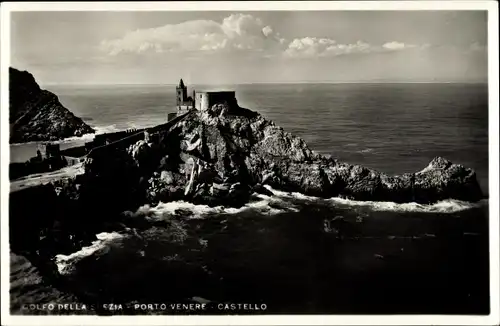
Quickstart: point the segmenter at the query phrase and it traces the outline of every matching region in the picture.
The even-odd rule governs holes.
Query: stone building
[[[195,93],[193,90],[193,96],[188,96],[188,91],[182,79],[181,78],[179,84],[176,88],[176,99],[177,113],[180,114],[186,113],[188,111],[194,108],[194,101]]]
[[[195,108],[200,111],[204,111],[216,104],[227,104],[231,107],[235,106],[236,102],[235,91],[209,91],[205,92],[197,92],[195,95]]]
[[[188,96],[188,90],[181,78],[178,86],[176,88],[176,97],[177,115],[183,114],[193,109],[204,111],[216,104],[227,104],[231,107],[236,106],[237,101],[236,100],[235,91],[207,91],[197,92],[193,90],[192,96]],[[169,120],[174,117],[169,116]]]

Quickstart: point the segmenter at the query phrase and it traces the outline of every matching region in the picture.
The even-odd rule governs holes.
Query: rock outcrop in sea
[[[10,125],[10,143],[18,143],[32,141],[52,141],[95,132],[91,127],[84,123],[82,119],[77,117],[60,103],[57,96],[51,92],[40,88],[32,74],[26,71],[20,71],[14,68],[9,68],[9,99],[10,113],[9,117]]]
[[[469,201],[477,201],[483,197],[475,172],[471,169],[439,157],[434,158],[426,168],[419,172],[393,176],[360,166],[346,163],[313,152],[302,139],[289,133],[257,113],[243,108],[219,104],[204,112],[194,111],[161,133],[158,143],[149,143],[141,140],[117,154],[113,154],[114,163],[110,163],[110,155],[101,155],[90,158],[85,162],[87,185],[93,194],[101,192],[120,192],[130,202],[153,203],[183,200],[199,204],[239,206],[247,202],[253,192],[268,192],[264,184],[283,191],[296,192],[319,197],[341,197],[356,200],[431,203],[450,198]],[[124,158],[117,161],[116,157]]]

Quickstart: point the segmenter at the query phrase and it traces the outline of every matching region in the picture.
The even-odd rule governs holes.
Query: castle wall
[[[193,108],[192,104],[188,105],[181,105],[177,107],[177,115],[180,115],[186,113],[192,109]]]
[[[195,101],[196,109],[200,111],[204,111],[209,109],[212,106],[216,104],[221,104],[226,102],[230,105],[234,105],[236,103],[235,92],[233,91],[223,91],[219,92],[197,92]]]
[[[99,134],[94,137],[94,146],[98,146],[105,145],[107,141],[112,142],[120,139],[125,137],[130,133],[127,131],[118,131],[118,132],[102,134]]]
[[[221,104],[225,102],[226,102],[230,105],[232,105],[235,101],[235,92],[233,91],[225,91],[223,92],[217,92],[209,93],[210,97],[209,98],[209,107],[216,104]]]
[[[195,101],[196,110],[201,111],[207,110],[209,106],[209,93],[203,92],[198,92],[194,95],[196,96]]]
[[[166,120],[170,121],[176,117],[177,117],[177,113],[168,113],[168,119]]]

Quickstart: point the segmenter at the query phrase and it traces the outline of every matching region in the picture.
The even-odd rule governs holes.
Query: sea
[[[85,303],[119,302],[131,306],[138,303],[157,303],[190,300],[214,303],[248,304],[247,308],[202,311],[139,309],[138,314],[164,313],[169,314],[208,313],[231,314],[489,314],[488,182],[488,84],[391,83],[365,84],[296,84],[192,85],[195,90],[212,89],[235,90],[239,105],[258,112],[289,132],[303,138],[312,150],[352,164],[359,164],[390,174],[398,174],[421,171],[437,155],[475,170],[486,199],[473,203],[449,199],[430,205],[367,201],[352,201],[339,198],[322,199],[268,188],[274,195],[255,195],[254,200],[241,208],[211,207],[183,202],[160,203],[156,206],[145,205],[129,215],[168,222],[166,227],[154,226],[144,231],[130,233],[106,232],[97,235],[93,244],[69,255],[60,254],[54,258],[62,275],[68,275],[68,285],[61,290],[43,281],[35,267],[22,257],[12,254],[11,272],[11,306],[13,314],[42,313],[21,308],[27,303],[67,302],[72,296]],[[168,113],[175,112],[175,85],[51,85],[45,88],[57,94],[61,103],[100,133],[153,126],[166,121]],[[35,154],[38,143],[11,144],[11,162],[23,162]],[[59,141],[62,148],[81,144],[92,139],[91,135]],[[251,305],[259,306],[260,310],[250,309]]]

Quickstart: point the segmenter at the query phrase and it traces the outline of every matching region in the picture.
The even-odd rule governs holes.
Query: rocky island
[[[425,169],[416,173],[392,176],[357,165],[353,165],[320,155],[311,150],[301,138],[292,135],[255,112],[235,106],[215,105],[206,111],[193,111],[163,134],[158,144],[141,141],[130,147],[128,152],[137,170],[137,185],[141,185],[149,202],[153,202],[183,199],[199,203],[218,205],[236,200],[235,204],[240,205],[239,197],[244,201],[252,192],[262,190],[262,185],[267,185],[280,190],[327,198],[337,196],[355,200],[430,203],[449,198],[471,201],[481,200],[482,194],[474,171],[440,157],[435,158]],[[103,165],[97,157],[87,162],[89,170]]]
[[[40,88],[32,74],[26,71],[20,71],[11,67],[9,69],[9,101],[10,113],[9,117],[10,127],[10,143],[17,143],[33,141],[47,141],[58,140],[66,138],[95,132],[92,128],[83,122],[81,118],[77,117],[60,103],[57,96],[51,92]]]

